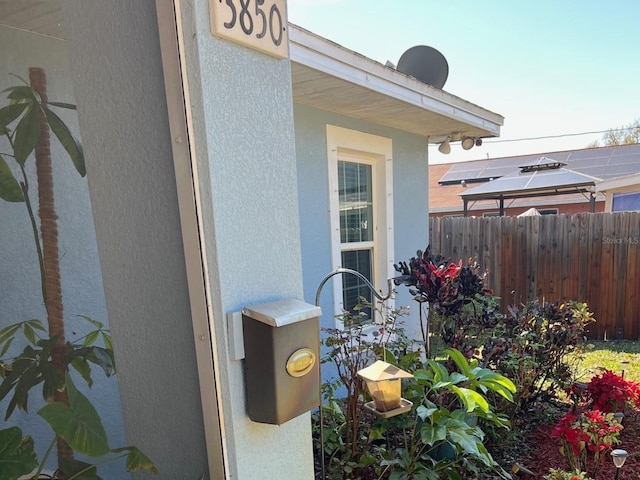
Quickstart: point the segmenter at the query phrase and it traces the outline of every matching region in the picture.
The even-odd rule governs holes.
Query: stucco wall
[[[64,13],[74,24],[70,30],[71,55],[83,67],[74,70],[85,142],[90,157],[91,189],[108,307],[122,365],[123,410],[128,438],[146,450],[159,465],[162,478],[198,478],[205,462],[202,418],[177,205],[155,15],[152,2],[109,2],[98,7],[83,0],[65,0]],[[229,359],[225,314],[250,305],[285,297],[301,297],[302,291],[290,69],[289,64],[211,36],[208,1],[181,2],[185,31],[187,74],[191,96],[200,196],[213,314],[212,336],[217,352],[218,377],[230,478],[245,480],[271,478],[304,479],[313,477],[310,418],[307,413],[281,426],[261,425],[246,417],[243,362]],[[217,400],[209,397],[207,407]]]
[[[56,208],[58,216],[60,266],[67,340],[73,341],[81,338],[92,328],[77,315],[86,315],[104,323],[108,323],[91,207],[86,178],[80,177],[62,148],[52,134],[51,140]],[[46,325],[46,315],[40,291],[40,276],[34,240],[25,203],[8,203],[0,200],[0,293],[0,328],[19,321],[38,318]],[[14,74],[28,80],[28,67],[43,67],[47,75],[48,98],[52,101],[75,103],[72,85],[70,80],[68,55],[66,42],[0,26],[0,90],[23,83]],[[93,370],[95,383],[91,391],[81,387],[85,382],[78,378],[75,383],[89,395],[101,416],[109,436],[110,443],[113,447],[126,445],[116,376],[106,380],[100,368]],[[30,397],[30,414],[17,412],[8,423],[18,425],[34,438],[41,456],[52,440],[52,431],[36,413],[41,402],[37,387]],[[26,162],[32,202],[37,212],[37,186],[35,182],[35,163],[33,157]],[[107,465],[100,470],[106,478],[128,478],[121,462]],[[56,112],[78,136],[77,118],[75,112],[57,108]],[[10,151],[4,136],[0,141],[0,151],[11,166],[16,163],[4,153]],[[0,106],[6,106],[6,94],[2,93]],[[12,168],[15,176],[21,179],[18,168]],[[7,399],[1,405],[4,413]]]
[[[409,260],[418,250],[426,248],[428,240],[427,200],[428,195],[427,158],[427,143],[425,138],[301,105],[295,105],[296,146],[304,289],[304,297],[307,302],[314,303],[318,285],[324,276],[333,270],[331,259],[327,149],[326,144],[326,125],[328,124],[385,137],[392,139],[393,155],[394,239],[395,254],[394,262]],[[396,306],[408,306],[412,309],[411,316],[406,319],[408,333],[419,338],[417,303],[413,302],[405,287],[397,287]],[[334,328],[332,287],[328,283],[322,291],[321,305],[323,312],[322,327]],[[375,286],[385,291],[387,285]]]
[[[207,1],[196,2],[186,38],[189,64],[193,67],[189,71],[196,138],[199,142],[197,152],[208,264],[215,302],[213,306],[216,330],[223,411],[231,477],[243,480],[272,478],[303,479],[313,478],[310,418],[305,414],[280,426],[253,423],[246,415],[243,364],[229,358],[225,324],[226,314],[247,306],[283,298],[302,297],[302,276],[298,214],[290,63],[286,60],[280,60],[214,37],[210,32]]]

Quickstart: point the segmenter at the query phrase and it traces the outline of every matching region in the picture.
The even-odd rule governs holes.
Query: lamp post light
[[[611,452],[611,454],[616,470],[615,480],[619,480],[620,469],[621,469],[628,455],[627,451],[620,449],[616,449]]]

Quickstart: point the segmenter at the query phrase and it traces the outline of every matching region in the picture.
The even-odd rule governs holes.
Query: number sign
[[[286,0],[209,0],[211,21],[211,26],[213,34],[280,58],[288,58],[288,31],[286,9]]]

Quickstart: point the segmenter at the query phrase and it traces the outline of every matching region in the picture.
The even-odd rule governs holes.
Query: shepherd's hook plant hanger
[[[322,279],[317,289],[315,302],[316,306],[320,306],[320,298],[322,290],[327,281],[336,275],[343,274],[349,274],[354,275],[360,279],[370,290],[376,298],[383,302],[391,298],[393,291],[393,279],[388,279],[387,294],[383,295],[377,291],[371,282],[361,273],[355,270],[341,267],[338,267],[337,269],[329,273]],[[326,479],[324,456],[324,430],[323,426],[324,422],[322,403],[319,409],[320,435],[320,447],[321,451],[320,455],[321,465],[322,479]],[[410,374],[390,365],[398,372],[411,376]],[[402,409],[396,409],[398,413],[403,413],[408,410],[404,408]],[[383,344],[383,354],[386,362],[386,348]],[[319,388],[321,393],[322,378],[320,376],[320,381]],[[394,415],[387,413],[386,416]],[[379,414],[375,409],[373,411]]]

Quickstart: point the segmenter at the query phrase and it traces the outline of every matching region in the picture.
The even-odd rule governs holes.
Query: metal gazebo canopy
[[[601,179],[564,168],[567,164],[545,157],[541,157],[534,161],[520,166],[520,171],[493,180],[460,194],[464,204],[464,217],[468,212],[468,203],[480,200],[499,200],[500,215],[504,216],[504,200],[508,199],[553,196],[578,193],[589,194],[590,204],[590,212],[595,212],[595,182]]]

